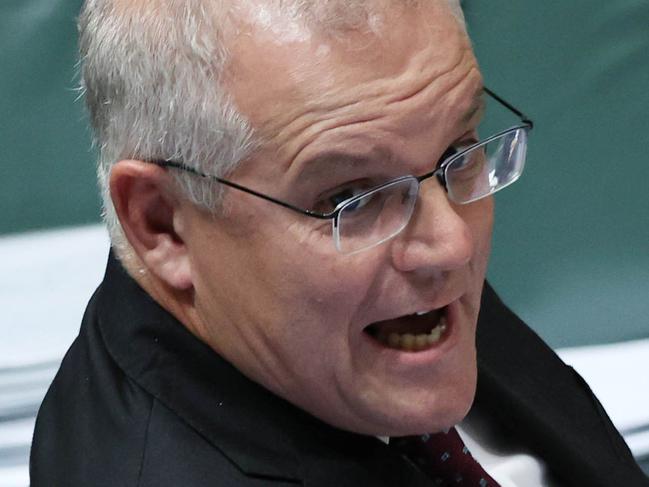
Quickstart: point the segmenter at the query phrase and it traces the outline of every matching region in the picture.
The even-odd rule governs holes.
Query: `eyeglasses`
[[[323,220],[332,220],[332,233],[336,249],[343,254],[351,254],[374,247],[396,236],[407,226],[414,211],[421,183],[434,176],[445,189],[450,200],[458,204],[467,204],[489,196],[515,182],[521,176],[525,163],[528,134],[534,123],[520,111],[491,91],[484,87],[485,93],[520,118],[520,124],[509,128],[469,146],[451,148],[444,153],[434,170],[420,176],[405,175],[371,188],[360,190],[355,195],[353,190],[339,193],[341,201],[336,201],[333,211],[324,213],[295,206],[289,203],[221,178],[203,173],[178,161],[170,160],[155,160],[150,162],[162,167],[182,170],[204,178],[208,178],[235,189],[245,192],[306,216]]]

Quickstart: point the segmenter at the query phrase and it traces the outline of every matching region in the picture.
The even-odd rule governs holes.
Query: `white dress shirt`
[[[456,428],[461,438],[473,456],[489,475],[499,483],[501,487],[562,487],[557,482],[549,477],[545,463],[539,458],[533,455],[527,448],[516,444],[499,430],[484,414],[474,409]],[[380,436],[376,438],[389,445],[389,437]]]
[[[543,460],[533,455],[528,449],[523,446],[512,442],[511,438],[504,434],[483,414],[479,411],[472,410],[470,414],[456,427],[458,433],[473,456],[488,473],[503,487],[560,487],[558,483],[548,475],[547,468]]]

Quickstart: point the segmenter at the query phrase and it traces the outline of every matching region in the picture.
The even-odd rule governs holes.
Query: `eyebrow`
[[[354,154],[340,150],[333,150],[327,151],[305,161],[302,166],[298,171],[297,176],[300,180],[308,179],[328,173],[335,172],[340,169],[352,170],[356,170],[370,166],[377,167],[377,162],[381,166],[388,166],[394,161],[395,157],[392,151],[386,147],[380,147],[374,146],[365,154]]]
[[[477,90],[473,97],[473,102],[471,106],[464,115],[461,119],[462,123],[468,123],[475,118],[479,120],[483,117],[486,110],[486,104],[484,88],[481,86],[478,91]]]
[[[367,154],[353,154],[339,150],[333,150],[327,151],[307,160],[303,163],[297,173],[298,180],[306,180],[339,170],[339,168],[350,169],[355,169],[370,166],[376,167],[378,162],[383,166],[389,165],[397,159],[395,155],[388,147],[382,146],[373,146]],[[461,116],[460,121],[463,124],[469,124],[475,117],[479,121],[484,115],[486,108],[485,92],[481,85],[475,92],[473,96],[473,102],[468,110]]]

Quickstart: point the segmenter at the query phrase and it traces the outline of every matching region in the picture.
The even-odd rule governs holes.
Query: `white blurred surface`
[[[13,367],[60,359],[78,332],[83,312],[90,296],[103,277],[109,246],[107,233],[101,224],[83,227],[21,234],[0,238],[0,351],[0,368]]]
[[[649,339],[628,342],[575,348],[559,350],[558,353],[566,363],[573,366],[583,377],[600,400],[614,423],[625,439],[636,457],[649,455]]]
[[[28,460],[36,413],[44,395],[59,366],[60,361],[77,334],[88,299],[103,277],[109,246],[107,233],[101,224],[85,227],[28,233],[0,237],[0,487],[26,487],[29,483]]]

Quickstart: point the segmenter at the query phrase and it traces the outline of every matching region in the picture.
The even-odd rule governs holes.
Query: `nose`
[[[391,251],[394,264],[397,269],[403,272],[414,272],[431,273],[449,271],[463,267],[469,262],[474,252],[474,241],[470,228],[457,211],[458,206],[452,205],[448,199],[445,191],[436,179],[422,184],[415,209],[408,226],[393,240]]]

